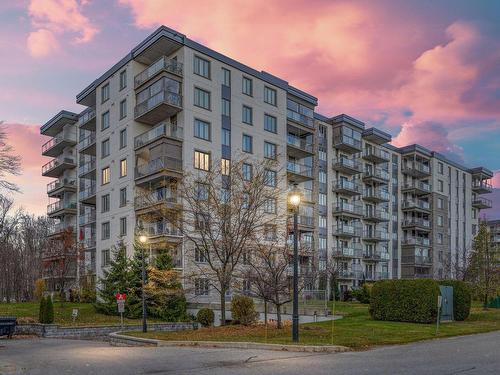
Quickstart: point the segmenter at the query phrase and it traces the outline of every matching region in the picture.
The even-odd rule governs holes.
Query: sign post
[[[440,311],[442,304],[442,296],[438,296],[438,309],[437,314],[436,331],[436,335],[438,335],[439,328],[440,316]]]
[[[116,295],[116,299],[117,303],[118,311],[120,314],[121,330],[123,330],[123,314],[125,310],[125,305],[126,295],[118,292]]]
[[[75,309],[72,310],[72,316],[73,324],[78,316],[78,314],[79,310],[75,308]]]

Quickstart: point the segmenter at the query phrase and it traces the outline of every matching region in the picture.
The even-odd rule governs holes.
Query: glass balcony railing
[[[428,210],[430,209],[430,205],[429,202],[416,199],[418,200],[407,200],[403,201],[402,209],[418,208],[421,209]]]
[[[403,256],[402,259],[402,263],[411,264],[421,265],[430,264],[432,263],[432,259],[428,256],[424,256],[416,255],[415,256],[411,255],[412,256]]]
[[[370,170],[365,170],[363,174],[363,178],[374,178],[382,180],[389,181],[390,177],[390,176],[389,172],[379,168],[375,168]]]
[[[312,167],[294,162],[288,161],[287,164],[287,172],[293,173],[299,175],[310,178],[314,177],[313,176],[313,172]]]
[[[417,189],[426,192],[431,192],[431,185],[425,182],[419,181],[409,181],[411,182],[407,182],[403,185],[403,189]]]
[[[354,204],[345,202],[338,202],[333,204],[333,211],[337,213],[347,213],[355,215],[363,215],[363,209],[361,205]]]
[[[349,159],[345,157],[341,157],[337,158],[334,158],[332,162],[334,169],[339,169],[339,168],[355,170],[356,171],[361,171],[361,166],[360,164],[357,160]]]
[[[165,170],[173,170],[181,172],[182,170],[182,160],[164,156],[152,160],[142,165],[136,166],[135,170],[135,174],[136,178],[140,178],[149,175]]]
[[[135,138],[134,143],[135,149],[164,136],[181,140],[183,139],[183,128],[179,126],[169,123],[164,122],[159,124],[153,128],[141,134]]]
[[[405,161],[407,162],[403,162],[403,171],[410,173],[417,172],[420,174],[424,174],[426,175],[430,174],[430,166],[426,164],[420,163],[422,162],[412,161]]]
[[[79,166],[78,173],[79,171],[79,176],[81,176],[91,172],[95,170],[96,168],[96,162],[95,160],[91,160],[84,164]]]
[[[493,188],[491,183],[489,181],[485,180],[473,180],[472,187],[473,190],[479,190],[487,192],[491,192]]]
[[[361,140],[358,140],[343,134],[339,134],[341,135],[335,135],[333,140],[334,142],[334,146],[337,147],[341,147],[339,146],[345,145],[355,149],[361,150],[362,146],[362,144]]]
[[[430,221],[425,219],[419,218],[408,218],[404,220],[403,221],[403,226],[417,226],[426,228],[430,228],[432,226],[431,225]]]
[[[53,235],[60,234],[66,231],[69,232],[73,232],[76,226],[71,224],[67,224],[63,222],[60,222],[50,227],[48,233],[49,235]]]
[[[76,180],[74,179],[64,179],[62,180],[57,180],[50,182],[52,183],[47,184],[47,193],[49,193],[65,186],[71,187],[75,187],[76,189]]]
[[[352,225],[342,224],[334,224],[333,227],[333,231],[334,235],[342,235],[355,236],[359,236],[360,231],[358,230],[360,229]]]
[[[80,116],[78,120],[78,125],[79,127],[89,122],[94,119],[95,119],[96,115],[96,111],[93,109],[89,109]]]
[[[373,147],[371,148],[367,148],[363,150],[363,157],[366,158],[371,159],[375,159],[389,161],[390,159],[390,153],[385,150],[382,149],[377,147]]]
[[[141,85],[157,74],[162,71],[166,71],[179,76],[183,76],[183,64],[174,59],[170,59],[166,56],[162,56],[161,58],[153,63],[147,68],[143,71],[135,76],[134,81],[135,89]]]
[[[311,153],[313,152],[313,147],[314,147],[313,143],[308,141],[305,139],[296,136],[292,134],[288,134],[287,137],[287,144],[299,149],[300,149],[306,152]]]
[[[366,239],[371,239],[375,240],[386,241],[390,240],[390,236],[388,232],[384,231],[376,230],[366,231],[366,229],[363,233],[363,238]]]
[[[79,225],[83,226],[86,225],[97,222],[96,221],[96,211],[94,210],[90,211],[92,212],[88,212],[84,214],[79,215]]]
[[[83,247],[86,251],[86,249],[91,249],[96,247],[96,238],[95,233],[92,233],[90,237],[85,238],[82,242]]]
[[[336,191],[342,190],[351,192],[358,193],[360,192],[360,188],[358,184],[352,181],[345,180],[341,179],[343,180],[337,180],[333,185],[333,190]]]
[[[411,245],[426,246],[430,246],[430,240],[429,238],[421,237],[407,237],[402,240],[402,244],[405,245]]]
[[[287,109],[287,117],[292,120],[296,122],[312,128],[313,126],[314,128],[314,119],[310,117],[300,113],[294,111],[290,109]]]
[[[472,204],[474,207],[482,209],[487,208],[491,208],[492,206],[492,201],[483,197],[477,197],[472,199]]]
[[[74,143],[76,138],[75,134],[68,131],[62,131],[62,132],[58,134],[42,145],[42,154],[44,154],[49,150],[61,143],[64,142]]]
[[[375,210],[371,209],[373,210],[365,210],[364,216],[369,219],[373,219],[377,220],[386,221],[390,220],[390,215],[388,211],[382,210]]]
[[[142,194],[136,197],[134,204],[136,209],[142,209],[160,203],[171,203],[175,204],[178,202],[177,197],[173,190],[166,188],[162,188],[146,194]]]
[[[364,198],[370,198],[379,200],[384,201],[388,201],[390,200],[390,196],[389,192],[385,190],[375,189],[365,189],[365,191],[363,195]]]
[[[42,166],[42,173],[43,175],[48,173],[60,166],[66,164],[70,165],[74,165],[76,161],[72,158],[68,157],[59,157],[54,159]]]
[[[78,148],[80,150],[84,149],[90,146],[96,142],[96,134],[95,132],[91,132],[89,135],[81,139],[79,143]]]
[[[143,231],[147,234],[145,235],[153,237],[160,236],[182,236],[181,232],[170,223],[166,221],[157,221],[159,222],[147,223],[143,223]]]
[[[182,97],[180,94],[167,91],[164,89],[142,102],[136,105],[135,110],[135,119],[145,114],[154,108],[163,103],[170,105],[175,107],[182,108]]]
[[[360,247],[350,246],[341,246],[335,247],[335,245],[332,249],[332,255],[335,257],[349,257],[358,258],[362,257],[362,251]]]
[[[77,206],[77,205],[76,201],[65,201],[61,200],[56,202],[55,202],[47,206],[47,214],[51,214],[58,211],[65,209],[72,209],[76,210]]]
[[[82,200],[87,199],[91,197],[96,195],[96,185],[91,185],[79,191],[79,199]]]

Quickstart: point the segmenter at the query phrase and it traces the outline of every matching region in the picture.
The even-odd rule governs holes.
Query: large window
[[[198,56],[194,56],[194,73],[203,77],[210,79],[211,74],[210,73],[210,61],[209,61]]]
[[[101,142],[101,157],[103,158],[109,156],[110,152],[110,141],[109,139],[105,139],[105,140]]]
[[[195,119],[194,122],[194,136],[197,138],[203,139],[209,141],[211,140],[211,124],[208,122],[199,119]]]
[[[253,177],[253,169],[252,165],[247,163],[243,163],[242,168],[242,175],[244,180],[247,181],[251,181]]]
[[[194,105],[205,109],[210,110],[211,106],[211,96],[210,92],[199,88],[195,88],[194,91]]]
[[[252,79],[251,79],[247,77],[243,77],[242,80],[242,93],[251,96],[253,96],[253,84]]]
[[[126,217],[122,217],[121,219],[120,217],[120,236],[125,236],[127,233],[127,219]]]
[[[110,238],[110,223],[109,221],[107,222],[102,223],[101,230],[102,228],[101,237],[104,241],[105,240]]]
[[[276,213],[277,209],[277,204],[276,199],[272,198],[268,198],[264,203],[264,209],[265,213],[274,214]]]
[[[227,69],[223,68],[222,69],[222,84],[229,87],[231,86],[231,71]]]
[[[126,99],[125,99],[120,102],[120,119],[122,119],[126,117],[127,115],[127,103]]]
[[[250,107],[243,105],[242,110],[242,122],[246,124],[252,125],[253,123],[253,109]]]
[[[253,137],[245,134],[243,134],[242,141],[242,150],[243,152],[252,153],[253,151]]]
[[[110,94],[110,87],[108,82],[107,84],[101,87],[101,103],[103,103],[109,100]]]
[[[111,259],[111,254],[109,249],[103,249],[101,253],[101,265],[102,267],[106,267],[110,265]]]
[[[205,278],[197,278],[199,279],[195,279],[195,295],[200,296],[208,296],[209,294],[209,280]]]
[[[127,188],[125,187],[123,188],[121,188],[119,194],[119,206],[122,207],[126,205],[127,203]]]
[[[194,151],[194,168],[197,169],[208,171],[210,170],[210,154],[208,153],[203,152],[199,151]]]
[[[264,116],[264,130],[274,133],[277,133],[277,121],[276,117],[266,114]]]
[[[231,115],[231,110],[230,101],[226,99],[222,99],[221,104],[221,111],[222,115],[230,117]]]
[[[276,90],[266,86],[264,88],[264,102],[272,105],[275,106],[277,105],[277,92]]]
[[[106,194],[101,196],[101,209],[102,213],[109,212],[110,210],[110,195],[108,194]]]
[[[101,119],[101,130],[104,130],[109,128],[110,124],[109,111],[106,111],[106,112],[102,114]]]
[[[119,137],[120,137],[119,142],[120,146],[119,144],[120,149],[121,149],[127,146],[127,129],[125,128],[120,131],[120,133]]]
[[[264,142],[264,157],[270,159],[276,159],[277,155],[277,148],[276,144],[268,142]]]
[[[272,170],[266,170],[265,173],[265,182],[264,182],[266,186],[275,187],[276,187],[277,183],[277,172]]]
[[[127,174],[127,159],[122,159],[120,162],[120,177],[125,177]]]
[[[126,70],[122,70],[124,71],[120,72],[120,90],[126,88],[127,84],[127,74]]]
[[[231,169],[230,162],[232,162],[228,159],[223,159],[225,158],[221,159],[221,174],[226,176],[230,175],[230,167]]]
[[[136,103],[139,104],[143,103],[147,101],[153,97],[157,96],[158,99],[151,100],[153,103],[157,103],[164,98],[163,93],[166,92],[176,94],[180,94],[181,90],[181,85],[178,81],[165,77],[164,77],[149,86],[141,91],[136,95]],[[182,105],[180,96],[170,95],[168,99],[171,103],[180,106]]]
[[[102,185],[108,184],[110,181],[110,168],[108,167],[104,168],[103,167],[101,174]]]
[[[221,133],[221,141],[222,145],[227,146],[231,146],[231,131],[227,129],[222,128]]]

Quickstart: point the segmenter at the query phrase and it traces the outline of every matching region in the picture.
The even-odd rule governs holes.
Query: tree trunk
[[[220,300],[221,306],[220,305],[221,319],[221,326],[224,326],[226,323],[226,297],[225,299],[226,290],[222,290],[221,288],[220,296]]]
[[[267,326],[268,319],[267,300],[264,300],[264,317],[265,325]]]
[[[282,328],[281,313],[281,305],[279,304],[274,305],[276,306],[277,320],[277,328],[280,329]]]

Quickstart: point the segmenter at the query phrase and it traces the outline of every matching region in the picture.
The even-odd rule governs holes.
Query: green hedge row
[[[439,285],[443,285],[452,286],[454,291],[454,316],[455,320],[464,320],[469,316],[471,304],[471,293],[468,287],[464,282],[452,280],[446,280],[438,281],[427,279],[419,280],[384,280],[376,282],[372,287],[370,301],[370,313],[373,319],[378,320],[424,323],[431,323],[436,321],[437,315],[437,301],[440,294]]]

